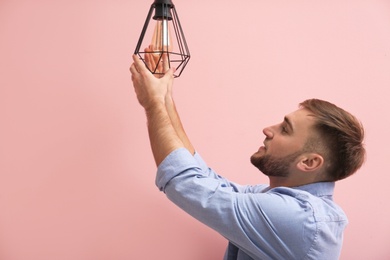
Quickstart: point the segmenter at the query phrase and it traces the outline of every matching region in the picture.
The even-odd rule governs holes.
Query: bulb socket
[[[170,11],[174,6],[171,0],[155,0],[153,6],[154,4],[155,9],[155,13],[153,17],[154,20],[172,20],[172,16]]]

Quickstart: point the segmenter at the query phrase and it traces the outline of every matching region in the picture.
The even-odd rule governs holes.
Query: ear
[[[306,172],[318,170],[323,166],[324,162],[324,158],[320,155],[316,153],[309,153],[301,156],[300,159],[297,164],[297,168],[302,171]]]

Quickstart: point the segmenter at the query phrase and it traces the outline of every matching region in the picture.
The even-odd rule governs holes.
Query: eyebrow
[[[286,122],[291,130],[292,132],[294,129],[291,121],[286,115],[284,118],[284,122]]]

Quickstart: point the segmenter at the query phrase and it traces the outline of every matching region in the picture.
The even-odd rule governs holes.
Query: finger
[[[138,74],[139,73],[134,63],[130,66],[130,71],[132,75]]]
[[[162,61],[163,65],[163,71],[166,72],[169,70],[170,66],[169,61],[169,57],[167,53],[165,53],[164,52]]]
[[[143,73],[147,71],[148,71],[145,65],[138,56],[134,54],[133,57],[134,65],[136,69],[139,73]]]
[[[174,76],[175,69],[173,68],[169,69],[168,70],[164,75],[163,78],[170,79],[168,78],[173,78]]]
[[[151,54],[148,53],[149,51],[148,47],[147,49],[146,47],[144,51],[145,53],[144,57],[145,55],[145,62],[150,69],[150,56],[149,55]]]
[[[149,45],[149,53],[151,53],[150,58],[153,72],[157,73],[161,73],[163,72],[161,63],[161,59],[162,57],[160,52],[156,52],[154,48],[154,45]],[[154,75],[157,77],[159,77],[159,75]]]
[[[150,70],[154,72],[156,69],[156,59],[155,54],[152,53],[152,49],[149,49],[149,53],[148,55],[150,66],[149,65]]]
[[[149,69],[149,70],[153,71],[155,70],[155,66],[154,62],[155,64],[153,57],[152,50],[149,46],[149,48],[145,48],[145,62],[147,66]]]

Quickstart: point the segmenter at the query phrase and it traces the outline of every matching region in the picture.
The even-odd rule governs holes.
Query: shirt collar
[[[315,182],[317,183],[313,183],[301,186],[295,187],[293,188],[305,191],[306,191],[316,196],[332,196],[334,191],[335,183],[336,182]]]

